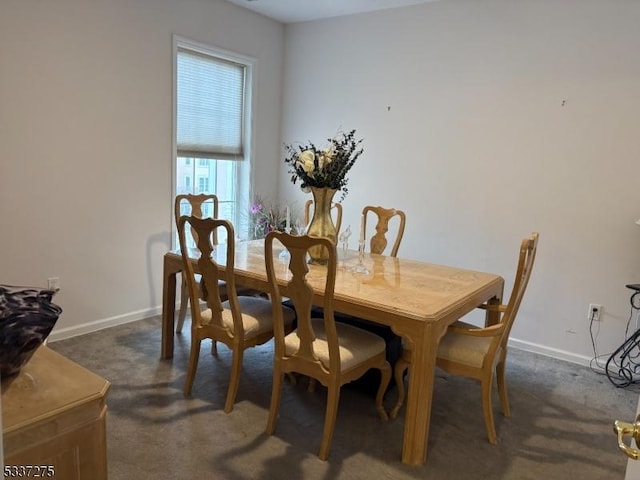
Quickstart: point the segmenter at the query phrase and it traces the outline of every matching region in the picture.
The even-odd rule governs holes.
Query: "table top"
[[[470,311],[495,293],[501,293],[503,279],[498,275],[414,260],[365,253],[363,263],[369,273],[356,273],[351,270],[358,262],[358,252],[349,250],[345,253],[339,250],[339,267],[337,272],[334,296],[334,306],[336,310],[389,324],[393,323],[392,319],[380,320],[384,316],[424,321],[437,321],[451,316],[454,322],[460,315],[460,309],[468,304]],[[236,242],[234,273],[238,284],[248,284],[255,288],[266,287],[266,271],[264,257],[264,240]],[[321,298],[324,280],[323,266],[309,265],[308,281]],[[287,258],[279,255],[282,250],[274,245],[274,253],[277,257],[276,265],[281,264],[282,268],[275,267],[285,296],[288,278]],[[216,262],[225,265],[226,247],[218,246],[213,254]],[[181,261],[179,250],[167,253]]]

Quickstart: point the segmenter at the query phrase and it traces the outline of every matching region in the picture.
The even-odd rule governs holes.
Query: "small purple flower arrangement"
[[[257,197],[250,207],[250,233],[253,239],[258,239],[263,238],[270,232],[275,230],[284,232],[287,225],[287,207],[282,207],[275,204],[268,205],[261,199]]]

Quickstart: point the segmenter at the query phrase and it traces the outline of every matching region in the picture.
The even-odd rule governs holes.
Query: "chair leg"
[[[189,296],[187,283],[183,273],[182,277],[181,288],[181,300],[176,327],[176,333],[181,333],[182,329],[185,319],[189,302]]]
[[[201,339],[197,338],[192,334],[190,356],[188,368],[185,382],[184,391],[185,395],[190,395],[192,388],[198,364],[200,351]]]
[[[272,388],[271,401],[268,420],[267,424],[266,433],[270,435],[274,432],[280,404],[281,390],[283,375],[278,366],[274,366],[274,372]]]
[[[327,397],[327,404],[325,416],[325,420],[323,432],[323,436],[320,450],[318,455],[319,459],[324,461],[327,460],[331,443],[334,430],[340,393],[340,386],[334,382],[333,384],[329,385]]]
[[[496,365],[496,374],[497,384],[499,392],[501,403],[502,408],[504,416],[508,417],[511,415],[507,392],[505,371],[506,363],[505,359],[503,359]]]
[[[482,399],[484,419],[489,441],[492,444],[497,444],[497,437],[494,423],[491,398],[492,394],[492,376],[481,381],[482,389]]]
[[[386,360],[383,365],[380,369],[381,375],[381,379],[378,391],[376,397],[376,407],[380,416],[383,421],[387,421],[389,417],[388,417],[387,413],[384,408],[383,401],[384,395],[389,384],[391,379],[391,366]]]
[[[317,381],[315,378],[311,377],[309,377],[308,392],[312,392],[311,393],[315,392]]]
[[[394,376],[398,391],[398,396],[397,401],[395,405],[392,409],[390,413],[390,418],[395,419],[399,411],[403,404],[405,398],[404,377],[404,373],[410,365],[409,361],[403,357],[397,360],[394,370]]]
[[[237,392],[239,385],[243,359],[244,350],[236,345],[233,350],[231,372],[231,376],[226,399],[224,410],[227,413],[231,412],[233,409]]]

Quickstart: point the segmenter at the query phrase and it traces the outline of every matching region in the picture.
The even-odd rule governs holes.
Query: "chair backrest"
[[[211,310],[211,320],[209,324],[222,330],[228,330],[223,326],[222,317],[223,308],[219,290],[219,280],[224,280],[226,284],[226,293],[229,299],[234,326],[234,335],[244,335],[241,312],[238,302],[234,275],[225,275],[220,266],[214,259],[212,253],[219,248],[226,248],[225,263],[226,271],[233,272],[235,253],[235,245],[232,240],[223,246],[218,246],[211,242],[217,229],[223,229],[228,239],[234,239],[234,228],[230,221],[224,219],[202,218],[182,215],[178,221],[178,229],[180,248],[184,266],[183,272],[186,276],[192,312],[192,321],[197,326],[201,326],[203,322],[199,300],[202,289],[202,298],[206,299],[207,308]],[[187,243],[187,230],[195,232],[196,251],[190,250]],[[196,257],[200,278],[197,278],[190,254]]]
[[[399,217],[398,228],[393,246],[390,252],[390,256],[396,257],[404,232],[406,220],[406,216],[404,212],[393,208],[389,209],[381,207],[365,206],[362,211],[364,218],[364,223],[363,228],[366,233],[367,218],[369,213],[377,215],[377,222],[375,227],[376,233],[370,238],[370,252],[374,254],[382,254],[387,246],[388,241],[386,237],[389,227],[389,221],[395,216]]]
[[[176,227],[180,217],[184,215],[202,218],[218,218],[219,214],[219,202],[218,197],[214,194],[180,194],[175,197],[174,208],[174,214],[176,223]],[[215,230],[213,240],[213,244],[218,244],[217,229]],[[192,229],[191,234],[195,243],[196,238]]]
[[[335,210],[335,216],[334,223],[336,230],[336,238],[340,231],[342,219],[342,214],[343,212],[341,203],[333,202],[330,209]],[[308,226],[311,219],[311,207],[313,204],[313,200],[310,199],[305,202],[303,223],[305,227]]]
[[[533,232],[530,237],[524,238],[521,243],[519,255],[519,260],[513,287],[508,303],[502,317],[501,322],[504,326],[504,330],[501,339],[501,345],[505,347],[516,316],[528,285],[536,255],[539,233]]]
[[[327,377],[340,374],[340,356],[333,309],[333,295],[335,284],[337,254],[334,241],[324,237],[296,236],[274,231],[268,234],[265,240],[265,257],[267,274],[273,306],[275,351],[277,357],[290,363],[293,370],[319,378],[318,375]],[[290,252],[287,276],[287,294],[294,306],[297,318],[297,332],[300,342],[298,351],[286,356],[284,339],[285,335],[280,293],[273,252],[273,243],[277,240]],[[316,337],[311,320],[311,312],[314,296],[314,287],[324,290],[323,315],[329,354],[329,365],[322,364],[314,351],[314,342]],[[329,253],[327,266],[308,265],[307,260],[308,249],[314,246],[324,246]],[[308,280],[310,268],[312,280]]]

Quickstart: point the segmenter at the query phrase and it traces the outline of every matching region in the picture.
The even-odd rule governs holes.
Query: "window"
[[[219,200],[219,216],[233,222],[237,238],[247,238],[250,189],[250,146],[252,95],[252,76],[255,60],[206,46],[175,36],[174,41],[174,75],[175,129],[174,196],[183,193],[215,193]]]
[[[198,189],[197,193],[209,193],[209,179],[210,178],[202,176],[198,178]]]

